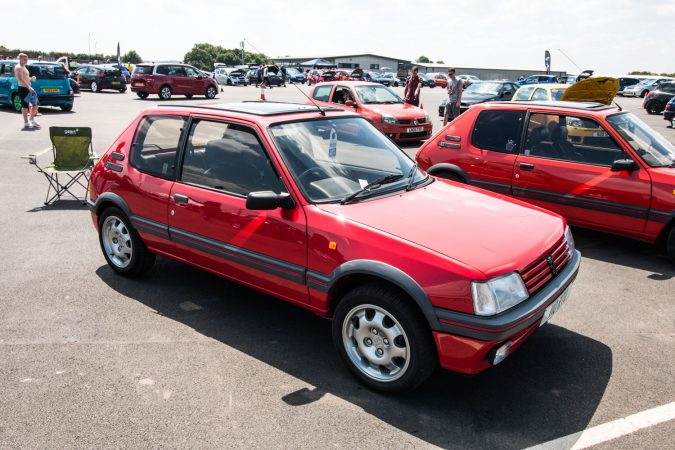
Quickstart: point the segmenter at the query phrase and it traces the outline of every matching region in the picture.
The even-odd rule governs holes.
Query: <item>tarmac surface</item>
[[[133,281],[116,276],[106,265],[89,212],[76,201],[65,201],[43,208],[47,181],[20,156],[49,147],[49,125],[92,126],[95,151],[100,155],[139,111],[162,102],[155,98],[143,101],[132,94],[83,92],[77,99],[72,113],[43,107],[42,131],[21,131],[22,118],[8,108],[0,108],[0,159],[4,173],[0,179],[0,256],[0,448],[225,448],[327,448],[399,448],[420,447],[513,449],[530,447],[578,433],[592,427],[675,401],[675,265],[650,245],[610,235],[575,229],[575,238],[583,256],[582,267],[569,300],[554,318],[505,362],[475,377],[439,371],[419,391],[392,398],[368,391],[352,378],[331,346],[330,323],[296,307],[184,265],[160,258],[147,276]],[[597,445],[600,449],[671,448],[675,438],[675,422],[670,421]],[[647,116],[637,99],[617,100],[675,142],[675,131],[659,116]],[[256,100],[260,93],[255,87],[226,87],[216,101]],[[439,130],[437,108],[444,91],[424,88],[421,99]],[[266,91],[268,100],[303,102],[303,97],[294,86]],[[172,102],[198,104],[206,100],[178,98]],[[418,145],[407,145],[405,150],[412,155]]]

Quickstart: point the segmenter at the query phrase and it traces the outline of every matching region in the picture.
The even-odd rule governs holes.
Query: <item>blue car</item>
[[[675,97],[673,97],[667,104],[663,112],[664,119],[671,122],[671,126],[672,129],[675,125],[674,123],[675,119]]]
[[[288,82],[293,83],[297,83],[304,84],[305,82],[305,78],[304,74],[297,69],[295,68],[287,68],[286,70],[287,74],[286,74]]]
[[[530,84],[556,83],[559,83],[558,78],[554,75],[538,74],[540,75],[532,75],[528,77],[523,80],[516,82],[520,86]]]
[[[66,111],[71,111],[74,103],[74,97],[66,71],[60,63],[29,61],[27,66],[30,76],[35,76],[37,80],[30,84],[36,91],[41,106],[57,106]],[[0,61],[0,104],[11,105],[17,112],[21,112],[21,99],[18,93],[18,81],[14,74],[14,68],[18,63],[17,59]]]

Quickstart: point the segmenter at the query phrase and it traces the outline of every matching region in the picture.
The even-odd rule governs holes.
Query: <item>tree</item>
[[[443,60],[439,60],[435,62],[437,63],[435,64],[445,64]]]
[[[427,57],[422,55],[418,58],[417,58],[416,62],[423,63],[429,63],[432,61]]]
[[[212,70],[215,63],[221,63],[229,65],[236,65],[244,63],[251,63],[256,64],[267,63],[269,59],[266,55],[259,53],[254,53],[244,52],[243,59],[241,49],[236,48],[228,49],[207,43],[197,43],[184,57],[185,63],[193,65],[204,70]]]
[[[129,50],[128,52],[121,56],[121,60],[124,62],[134,64],[134,65],[143,62],[143,60],[139,54],[134,50]]]

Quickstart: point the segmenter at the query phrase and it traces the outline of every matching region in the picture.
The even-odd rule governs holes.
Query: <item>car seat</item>
[[[556,124],[556,125],[551,132],[551,139],[553,143],[553,147],[557,152],[559,154],[560,158],[571,161],[584,162],[583,155],[577,151],[576,147],[572,143],[567,140],[568,132],[567,127]],[[555,122],[551,122],[550,126]]]

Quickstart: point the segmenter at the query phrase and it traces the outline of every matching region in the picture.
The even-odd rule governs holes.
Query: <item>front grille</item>
[[[528,266],[525,270],[521,271],[521,276],[531,296],[541,289],[544,285],[555,277],[569,261],[571,256],[567,241],[563,238],[538,261]]]
[[[412,124],[413,120],[414,119],[399,119],[398,122],[402,125],[408,125]],[[426,119],[424,117],[416,119],[418,125],[423,125],[426,123]]]

